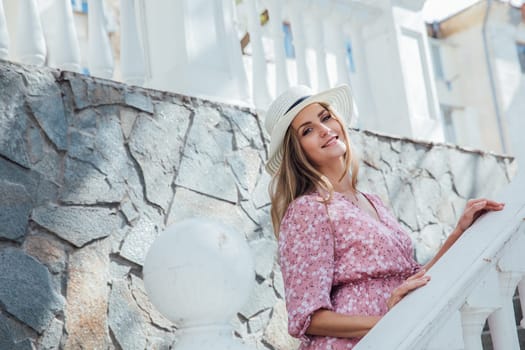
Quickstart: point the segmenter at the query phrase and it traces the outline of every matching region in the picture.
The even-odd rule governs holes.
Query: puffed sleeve
[[[290,204],[282,220],[279,238],[279,261],[283,277],[286,303],[288,314],[288,332],[293,336],[307,341],[308,338],[305,333],[310,324],[311,316],[316,310],[323,309],[333,310],[330,298],[333,279],[334,263],[334,257],[333,236],[325,205],[308,196],[303,196]]]

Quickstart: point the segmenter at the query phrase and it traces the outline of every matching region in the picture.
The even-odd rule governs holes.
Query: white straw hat
[[[283,150],[282,145],[286,132],[296,115],[305,107],[313,103],[323,103],[329,105],[342,118],[349,124],[352,117],[352,102],[351,91],[348,85],[343,85],[315,94],[309,87],[300,85],[290,88],[276,98],[267,111],[265,118],[265,127],[270,137],[270,142],[269,159],[266,165],[266,171],[273,176],[278,170],[282,162]]]

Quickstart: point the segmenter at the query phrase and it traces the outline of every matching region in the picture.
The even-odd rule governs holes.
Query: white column
[[[136,19],[135,4],[135,0],[120,0],[120,22],[121,26],[120,47],[121,45],[120,57],[122,80],[126,83],[140,86],[144,84],[145,78],[145,68],[144,53],[140,43]]]
[[[7,28],[7,24],[5,16],[5,13],[3,5],[3,1],[0,0],[0,59],[7,59],[8,55],[9,43],[9,37]]]
[[[316,55],[316,65],[318,84],[317,90],[321,91],[329,88],[330,86],[327,70],[326,55],[326,49],[325,45],[324,36],[323,16],[318,16],[310,15],[309,18],[309,23],[312,28],[311,35],[312,35],[312,39],[311,43]],[[318,11],[312,10],[316,13]]]
[[[500,291],[502,307],[489,316],[489,326],[495,350],[520,350],[515,321],[513,305],[513,296],[519,281],[523,278],[525,271],[525,261],[523,258],[523,249],[525,246],[525,235],[519,233],[518,237],[508,244],[508,248],[503,252],[502,257],[498,262]]]
[[[464,305],[460,309],[461,313],[464,345],[464,350],[483,350],[481,338],[482,330],[488,316],[501,305],[500,300],[498,275],[495,269],[492,269],[477,286],[475,290],[467,298]]]
[[[18,11],[17,32],[15,50],[15,59],[25,64],[42,65],[45,63],[46,57],[46,46],[37,4],[35,0],[19,0],[18,5]]]
[[[262,43],[259,15],[256,8],[255,0],[246,0],[248,15],[248,28],[250,35],[250,40],[252,51],[252,62],[253,66],[252,71],[253,76],[252,81],[252,91],[255,107],[261,109],[266,109],[271,102],[267,78],[267,69],[266,60]]]
[[[522,273],[510,272],[501,272],[499,276],[501,291],[502,308],[497,310],[489,316],[488,320],[491,336],[495,350],[518,350],[520,349],[514,315],[513,303],[512,300],[517,283],[522,277]]]
[[[289,84],[284,45],[284,35],[282,27],[282,0],[267,0],[269,15],[269,22],[274,44],[275,65],[276,73],[276,95],[279,95],[289,87]]]
[[[328,34],[327,38],[330,38],[330,47],[334,53],[336,58],[337,77],[336,84],[345,84],[350,85],[350,73],[347,61],[346,45],[345,34],[343,29],[344,17],[337,12],[342,11],[350,11],[350,9],[337,7],[331,15],[331,20],[327,22],[327,30]]]
[[[56,43],[53,43],[54,50],[50,49],[49,58],[49,65],[60,69],[80,72],[81,68],[81,62],[80,51],[71,2],[70,0],[56,0],[56,5],[53,9],[57,10],[54,23],[50,23],[54,28],[53,32]]]
[[[103,7],[102,0],[88,0],[88,62],[90,73],[91,75],[108,79],[112,78],[113,70],[113,57],[111,47],[104,20]]]
[[[305,33],[302,14],[303,9],[301,2],[295,1],[291,5],[290,18],[293,41],[295,52],[297,75],[297,83],[302,85],[311,86],[310,78],[306,62],[306,44]]]

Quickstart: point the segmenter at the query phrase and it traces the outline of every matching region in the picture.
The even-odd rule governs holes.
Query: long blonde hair
[[[323,202],[329,202],[333,195],[333,187],[328,178],[318,171],[308,159],[301,146],[296,131],[290,126],[285,135],[283,142],[283,159],[278,171],[272,179],[269,188],[271,203],[271,217],[275,235],[278,239],[281,221],[290,203],[297,198],[316,189],[329,193],[327,197],[323,198]],[[341,127],[343,136],[343,140],[346,146],[346,152],[343,160],[345,169],[340,179],[343,179],[351,170],[351,179],[352,188],[355,192],[357,186],[358,164],[357,158],[353,156],[352,150],[350,144],[348,133],[343,121],[327,104],[320,103],[332,116],[337,121]]]

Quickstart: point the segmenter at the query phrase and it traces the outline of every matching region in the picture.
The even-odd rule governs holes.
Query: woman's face
[[[314,103],[301,110],[292,122],[292,128],[295,130],[301,146],[306,156],[318,170],[330,165],[334,160],[339,159],[346,153],[346,146],[343,139],[343,133],[341,125],[330,113],[327,109],[318,103]]]

